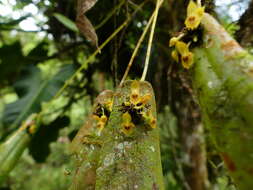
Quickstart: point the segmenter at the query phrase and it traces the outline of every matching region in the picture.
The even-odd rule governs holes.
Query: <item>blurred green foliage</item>
[[[84,62],[95,49],[78,33],[74,24],[75,16],[75,1],[63,0],[59,1],[49,0],[24,0],[15,2],[13,6],[7,1],[0,2],[20,14],[20,18],[15,18],[11,15],[0,16],[0,143],[4,141],[9,134],[17,129],[22,122],[32,113],[43,112],[41,120],[41,127],[29,147],[24,153],[15,169],[10,174],[6,182],[0,186],[0,190],[29,190],[33,189],[48,190],[64,190],[68,188],[71,182],[71,176],[75,170],[71,159],[68,153],[68,146],[78,129],[82,126],[91,110],[92,103],[97,94],[104,89],[113,89],[118,83],[124,72],[132,52],[149,17],[154,7],[153,1],[148,1],[142,9],[138,10],[138,4],[144,1],[139,0],[133,1],[112,1],[101,0],[86,14],[94,26],[100,26],[96,31],[98,35],[100,44],[132,13],[139,10],[126,28],[89,64],[70,81],[67,81],[73,74]],[[175,85],[179,79],[173,78],[164,85],[172,68],[169,56],[168,41],[171,34],[179,29],[183,22],[181,18],[184,14],[177,10],[183,10],[185,1],[175,1],[173,5],[177,9],[173,10],[166,2],[160,13],[152,54],[148,79],[154,87],[157,96],[158,110],[158,123],[161,129],[161,153],[166,189],[177,190],[185,189],[184,184],[186,179],[183,170],[183,157],[184,153],[181,146],[180,131],[178,127],[178,119],[174,112],[180,102],[175,97],[173,89],[182,89],[182,85]],[[234,190],[231,180],[224,169],[222,163],[219,159],[214,165],[208,164],[211,182],[214,190]],[[130,78],[139,78],[142,71],[146,48],[144,43],[130,73]],[[28,31],[23,29],[20,23],[31,18],[36,24],[37,31]],[[239,28],[235,23],[231,23],[230,17],[223,18],[224,25],[232,35]],[[28,5],[34,5],[38,10],[36,14],[24,11]],[[57,99],[52,99],[66,82],[67,86]],[[173,68],[180,72],[177,65],[173,65]],[[213,157],[208,158],[212,163]]]

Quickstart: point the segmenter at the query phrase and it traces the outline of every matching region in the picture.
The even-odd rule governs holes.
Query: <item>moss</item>
[[[144,122],[137,123],[132,135],[128,136],[121,132],[121,120],[123,113],[120,108],[122,103],[126,102],[131,91],[131,85],[133,81],[126,81],[121,88],[118,88],[114,100],[113,110],[111,114],[107,128],[108,130],[104,131],[103,138],[103,142],[97,174],[96,189],[101,190],[106,189],[116,189],[120,190],[129,189],[136,189],[145,190],[157,188],[162,190],[164,188],[160,155],[159,138],[159,129],[157,128],[153,129],[146,126]],[[148,82],[140,82],[140,95],[151,94],[152,98],[149,102],[151,106],[150,109],[154,117],[156,117],[155,101],[152,88]]]
[[[252,116],[253,110],[253,79],[246,71],[251,68],[252,57],[249,55],[240,56],[237,51],[232,52],[224,52],[222,45],[224,41],[217,37],[217,32],[210,32],[213,30],[209,24],[208,29],[204,34],[206,38],[212,40],[212,45],[207,46],[207,44],[204,45],[205,48],[196,48],[194,52],[196,56],[195,59],[196,64],[192,72],[192,75],[194,87],[197,94],[202,111],[204,122],[208,127],[219,152],[236,184],[238,185],[239,189],[251,189],[253,185],[252,176],[253,176],[251,163],[253,152],[253,120]]]

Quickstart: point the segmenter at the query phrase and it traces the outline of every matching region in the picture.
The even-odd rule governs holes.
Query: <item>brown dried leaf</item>
[[[90,40],[93,45],[97,47],[98,47],[98,39],[95,30],[93,26],[89,20],[84,14],[90,9],[94,6],[97,1],[98,0],[78,0],[77,5],[77,9],[76,24],[81,33],[88,39],[86,40]]]

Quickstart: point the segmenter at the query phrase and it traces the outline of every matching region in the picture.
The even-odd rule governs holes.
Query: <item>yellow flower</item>
[[[179,58],[178,53],[176,50],[173,50],[171,53],[172,58],[177,62],[179,62]]]
[[[189,44],[187,45],[186,43],[182,42],[180,42],[180,41],[176,43],[176,48],[179,53],[181,56],[181,60],[180,60],[184,68],[189,69],[193,64],[194,59],[193,58],[193,53],[189,51]]]
[[[102,122],[103,121],[99,121],[96,126],[98,130],[98,134],[102,133],[101,132],[104,128],[106,123]]]
[[[187,10],[187,17],[185,21],[186,28],[190,29],[191,30],[196,29],[199,25],[204,14],[204,9],[206,8],[197,5],[196,3],[191,0],[188,5]]]
[[[176,44],[179,40],[179,38],[177,37],[173,37],[170,39],[169,46],[170,47],[177,45]]]
[[[111,112],[112,112],[113,100],[110,100],[106,102],[105,105],[106,109]]]
[[[143,104],[143,105],[147,104],[150,99],[151,99],[151,95],[149,94],[148,94],[141,96],[139,99],[139,103]]]
[[[101,118],[97,115],[93,114],[92,116],[94,120],[99,121],[100,119]]]
[[[179,41],[176,43],[176,50],[180,53],[178,54],[183,55],[187,53],[188,51],[189,53],[189,45],[186,44],[186,43]]]
[[[125,135],[129,135],[132,134],[133,130],[135,126],[132,122],[128,123],[123,123],[122,126],[122,131]]]
[[[192,52],[189,52],[185,53],[183,56],[182,54],[181,61],[184,68],[189,69],[193,64],[193,53]]]
[[[133,81],[131,85],[131,89],[130,102],[134,104],[137,104],[139,99],[139,92],[140,94],[139,90],[140,86],[139,88],[139,82],[137,81]]]
[[[96,126],[98,130],[98,134],[100,134],[102,130],[103,130],[106,124],[108,119],[106,115],[103,115],[100,117],[96,115],[93,115],[93,119],[95,119],[97,121]]]
[[[156,129],[156,119],[153,117],[150,121],[149,126],[150,124],[150,127],[154,129],[155,127]]]
[[[104,115],[103,114],[100,118],[100,121],[104,123],[108,122],[107,121],[107,117]]]
[[[132,122],[132,120],[131,115],[127,112],[123,114],[122,117],[123,122],[122,123],[122,132],[126,135],[130,135],[132,133],[135,126]]]
[[[154,117],[150,111],[148,112],[143,114],[143,117],[145,121],[150,127],[154,129],[155,127],[156,129],[156,122],[157,124],[156,119],[155,117]]]

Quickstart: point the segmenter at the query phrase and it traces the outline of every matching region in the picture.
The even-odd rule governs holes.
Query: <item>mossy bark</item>
[[[100,159],[97,171],[96,186],[96,190],[106,190],[110,189],[117,190],[132,190],[136,189],[141,190],[157,190],[155,189],[164,190],[160,155],[159,138],[159,128],[151,128],[142,122],[142,121],[135,125],[132,134],[128,135],[122,132],[122,119],[123,111],[122,104],[127,101],[130,95],[132,81],[126,81],[122,86],[117,89],[114,99],[113,109],[107,126],[107,130],[104,130],[103,138],[103,142],[100,155]],[[152,96],[151,100],[147,103],[151,106],[148,108],[156,118],[156,108],[154,94],[151,85],[146,82],[139,82],[140,86],[140,95],[142,96],[148,94]]]
[[[205,124],[209,127],[218,150],[228,169],[235,182],[241,190],[247,190],[253,188],[253,168],[250,164],[252,160],[253,150],[253,98],[253,60],[252,56],[242,49],[236,41],[232,39],[224,29],[218,24],[216,20],[206,13],[201,23],[204,28],[204,42],[203,47],[195,48],[194,52],[195,58],[195,65],[192,71],[193,84],[200,103]]]
[[[77,168],[74,175],[71,186],[68,190],[91,190],[95,189],[96,179],[96,170],[102,143],[101,139],[102,137],[99,131],[100,130],[97,126],[98,121],[93,118],[94,114],[99,114],[101,113],[96,113],[98,108],[99,109],[106,106],[104,105],[112,100],[113,96],[113,91],[106,90],[99,94],[99,95],[96,99],[93,108],[93,112],[88,118],[84,126],[80,129],[70,145],[70,149],[71,153],[75,158],[76,162],[76,166]],[[102,130],[106,130],[106,127]]]

